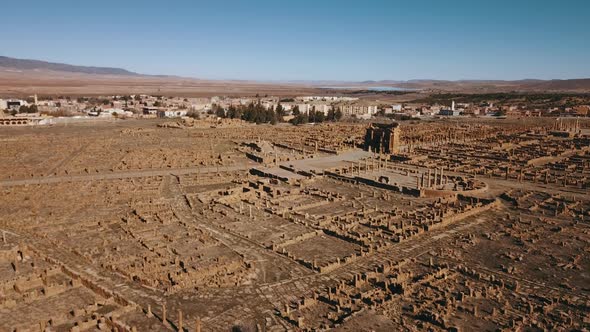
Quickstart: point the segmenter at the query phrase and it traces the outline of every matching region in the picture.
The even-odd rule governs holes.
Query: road
[[[114,179],[121,179],[147,177],[173,175],[180,175],[196,173],[207,173],[231,171],[238,171],[247,170],[253,165],[249,164],[240,164],[242,165],[225,166],[201,167],[174,169],[155,169],[137,170],[90,174],[38,177],[26,179],[13,179],[0,181],[0,187],[7,187],[40,184],[49,184],[65,182],[90,181]]]

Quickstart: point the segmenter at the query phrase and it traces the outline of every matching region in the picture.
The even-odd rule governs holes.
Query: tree
[[[227,117],[233,119],[240,118],[241,116],[241,110],[240,110],[236,107],[232,105],[230,105],[227,111]]]
[[[313,123],[316,122],[315,119],[315,110],[311,109],[313,110],[308,111],[308,121]]]
[[[200,113],[194,110],[191,110],[187,112],[187,116],[194,119],[200,119]]]
[[[338,121],[343,118],[343,114],[339,107],[335,112],[335,120]]]
[[[276,124],[279,120],[276,112],[271,108],[265,109],[260,102],[255,103],[251,102],[251,103],[245,106],[238,106],[236,107],[230,106],[227,113],[227,117],[234,118],[240,118],[244,121],[258,123],[256,124],[267,123]]]
[[[292,119],[290,121],[293,125],[297,125],[304,124],[309,122],[309,118],[307,114],[299,114]]]
[[[321,123],[325,121],[325,114],[323,112],[317,111],[315,113],[315,122]]]
[[[280,121],[283,121],[283,117],[287,114],[286,113],[283,106],[279,102],[277,106],[275,111],[276,113],[276,115]]]
[[[213,108],[215,111],[216,116],[220,118],[225,118],[226,116],[225,110],[220,106],[215,104],[214,103]]]
[[[299,108],[299,106],[297,105],[293,108],[292,113],[295,116],[297,116],[301,114]]]
[[[19,107],[18,112],[19,113],[37,113],[38,111],[37,105],[31,105],[29,106],[23,105]]]
[[[328,112],[327,116],[327,120],[330,121],[335,121],[335,113],[334,109],[330,109]]]
[[[312,109],[309,113],[308,118],[309,118],[309,122],[315,123],[319,123],[324,122],[325,118],[325,114],[323,112],[319,111],[315,111],[315,110],[313,107]]]

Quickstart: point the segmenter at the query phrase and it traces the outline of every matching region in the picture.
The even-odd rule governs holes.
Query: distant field
[[[172,77],[130,76],[110,75],[94,75],[54,72],[8,71],[0,71],[0,95],[13,96],[37,94],[42,95],[98,95],[121,94],[134,94],[139,93],[144,94],[198,97],[221,95],[234,96],[264,94],[283,96],[292,96],[304,94],[312,94],[320,90],[311,86],[291,84],[271,84],[243,81],[219,81],[187,79]]]
[[[307,95],[349,95],[365,99],[379,100],[385,103],[393,101],[405,101],[421,98],[431,93],[442,93],[446,92],[487,94],[492,93],[520,91],[525,92],[574,92],[581,93],[590,92],[590,79],[545,81],[415,81],[383,83],[377,86],[377,82],[370,84],[358,84],[342,83],[343,87],[350,85],[350,89],[325,89],[326,85],[312,82],[268,82],[225,80],[205,80],[175,77],[131,75],[104,75],[38,70],[19,70],[0,68],[0,96],[59,95],[80,95],[145,94],[196,97],[203,97],[219,95],[231,96],[262,95],[288,96]],[[405,91],[374,91],[376,86],[382,90],[389,86],[409,90]]]

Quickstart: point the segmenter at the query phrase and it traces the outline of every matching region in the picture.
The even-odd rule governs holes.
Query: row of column
[[[422,173],[421,177],[416,177],[416,184],[418,189],[425,188],[423,187],[430,188],[436,186],[442,185],[447,183],[448,178],[444,176],[444,171],[442,167],[440,168],[434,168],[434,176],[432,177],[431,169],[428,169],[428,173]]]
[[[183,314],[181,310],[179,308],[178,313],[178,322],[176,326],[178,331],[184,331],[183,320]],[[164,324],[168,324],[166,305],[162,305],[162,314],[161,319]],[[200,317],[197,317],[195,324],[195,332],[201,332],[201,321]],[[153,314],[151,310],[151,305],[148,305],[147,311],[146,315],[152,318]]]
[[[380,159],[377,163],[375,163],[375,159],[371,159],[371,163],[370,165],[368,159],[365,159],[364,164],[364,171],[366,172],[384,169],[388,169],[388,162],[387,158],[383,163]],[[363,170],[362,163],[361,161],[358,161],[356,167],[356,174],[360,176],[361,174],[361,170]],[[348,168],[346,173],[349,173],[354,174],[355,172],[355,163],[351,161],[351,165]]]

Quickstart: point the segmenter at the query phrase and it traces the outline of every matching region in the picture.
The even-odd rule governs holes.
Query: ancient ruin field
[[[398,153],[392,155],[364,147],[366,123],[336,123],[301,126],[284,125],[161,126],[162,120],[118,120],[110,122],[2,129],[0,138],[0,331],[229,331],[281,331],[326,330],[349,331],[499,331],[590,330],[590,133],[584,121],[557,132],[551,120],[502,121],[473,119],[460,124],[445,120],[402,124]]]

